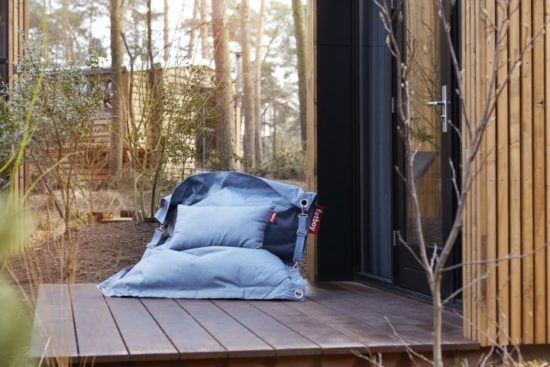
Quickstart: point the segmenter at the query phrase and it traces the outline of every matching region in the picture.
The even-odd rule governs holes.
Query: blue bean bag
[[[203,298],[279,299],[303,301],[305,296],[305,285],[296,265],[300,262],[307,234],[309,218],[316,195],[294,186],[238,172],[214,172],[189,177],[176,187],[172,194],[162,199],[159,211],[155,215],[161,226],[154,234],[142,258],[136,265],[123,269],[99,285],[99,289],[107,296],[160,297],[175,298]]]

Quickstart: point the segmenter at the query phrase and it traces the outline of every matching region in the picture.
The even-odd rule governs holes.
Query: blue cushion
[[[213,246],[181,251],[173,251],[160,246],[146,252],[142,260],[134,266],[124,269],[98,286],[105,296],[116,296],[184,298],[219,299],[235,298],[248,299],[282,299],[298,301],[304,301],[305,284],[297,269],[282,262],[278,257],[263,249],[251,249]]]
[[[214,246],[223,246],[240,247],[256,249],[262,248],[266,226],[273,210],[273,206],[189,206],[179,204],[177,210],[177,215],[172,238],[166,243],[166,247],[175,250],[185,250],[199,247]]]

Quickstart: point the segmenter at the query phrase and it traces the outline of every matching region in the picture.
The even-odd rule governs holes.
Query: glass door
[[[409,86],[412,143],[411,150],[415,152],[412,176],[417,189],[418,208],[410,195],[404,193],[402,202],[395,203],[402,217],[401,224],[397,229],[412,250],[418,254],[419,248],[419,229],[431,254],[434,248],[441,248],[447,232],[446,225],[453,214],[452,204],[448,202],[452,194],[452,186],[449,165],[450,158],[451,128],[448,123],[451,119],[451,94],[450,61],[447,43],[442,28],[438,9],[433,0],[416,0],[412,2],[404,2],[404,12],[403,49],[405,53]],[[407,248],[398,244],[395,253],[395,281],[398,286],[428,295],[429,291],[425,273]],[[449,280],[443,292],[448,293],[453,282]],[[408,166],[402,162],[405,158],[400,156],[403,171]],[[400,136],[395,136],[396,144],[400,144]]]

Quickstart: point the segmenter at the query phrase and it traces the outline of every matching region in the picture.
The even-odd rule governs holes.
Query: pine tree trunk
[[[208,39],[207,16],[207,4],[206,0],[200,0],[200,29],[201,51],[202,59],[207,60],[210,58],[210,54],[208,46]]]
[[[226,170],[234,170],[234,161],[232,156],[234,152],[234,143],[235,119],[233,107],[233,99],[230,61],[229,57],[228,38],[228,34],[224,19],[225,7],[225,0],[212,0],[212,18],[214,42],[214,57],[215,61],[216,77],[218,84],[216,95],[216,105],[218,117],[218,124],[216,130],[217,137],[216,142],[217,149],[220,154],[220,168]]]
[[[278,170],[277,149],[277,143],[278,145],[277,136],[277,110],[276,110],[274,101],[272,101],[272,163],[275,168],[275,172],[276,171]]]
[[[163,72],[159,64],[155,64],[153,51],[152,6],[152,0],[147,0],[147,43],[146,41],[147,49],[148,85],[147,87],[146,98],[149,114],[146,125],[148,132],[147,140],[149,157],[148,161],[151,167],[157,169],[162,165],[161,140],[161,136],[163,113]]]
[[[112,94],[111,100],[112,110],[111,144],[109,155],[109,163],[110,173],[113,179],[117,182],[120,177],[122,169],[123,143],[123,135],[124,131],[122,117],[122,104],[123,100],[122,95],[122,72],[121,68],[122,62],[121,29],[121,14],[119,4],[119,0],[110,0],[111,12],[111,72]]]
[[[307,132],[306,131],[307,113],[306,98],[307,100],[306,83],[307,83],[306,76],[307,67],[306,52],[306,35],[304,19],[304,8],[301,0],[292,0],[293,16],[295,28],[295,34],[297,53],[297,62],[299,90],[300,120],[300,126],[302,146],[302,150],[305,151],[306,147]]]
[[[193,9],[193,16],[191,24],[191,28],[189,37],[189,41],[187,50],[187,54],[186,58],[189,60],[192,60],[194,55],[192,54],[194,53],[195,39],[197,19],[198,18],[200,9],[199,8],[199,0],[195,0],[194,2]]]
[[[250,54],[249,4],[249,0],[241,0],[240,8],[241,24],[241,42],[242,57],[243,79],[243,104],[244,126],[245,130],[244,139],[244,157],[253,167],[256,162],[256,145],[255,141],[256,133],[256,126],[254,117],[254,103],[253,94],[254,92],[253,77],[254,72],[251,67]]]
[[[163,15],[163,58],[165,67],[167,63],[169,58],[170,45],[169,47],[169,7],[168,0],[164,0]]]
[[[262,158],[262,140],[261,131],[262,127],[261,104],[261,78],[262,56],[262,42],[264,26],[265,8],[265,0],[261,0],[261,3],[258,16],[255,50],[254,75],[255,88],[254,99],[255,130],[256,158],[256,165],[258,168],[261,164]]]
[[[147,0],[146,3],[147,10],[146,17],[146,43],[147,61],[147,65],[148,69],[152,69],[154,61],[152,43],[152,5],[151,0]]]
[[[71,30],[71,26],[68,18],[68,14],[69,1],[65,0],[61,2],[61,15],[63,26],[63,41],[64,55],[67,63],[71,65],[74,61],[73,54],[73,44],[71,34],[70,35]]]

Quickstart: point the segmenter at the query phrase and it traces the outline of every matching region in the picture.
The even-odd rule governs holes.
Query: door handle
[[[451,104],[448,98],[447,87],[446,85],[443,85],[441,89],[441,100],[437,101],[429,101],[428,106],[436,107],[441,106],[441,128],[443,133],[448,133],[448,123],[449,119],[448,114],[448,106]]]

